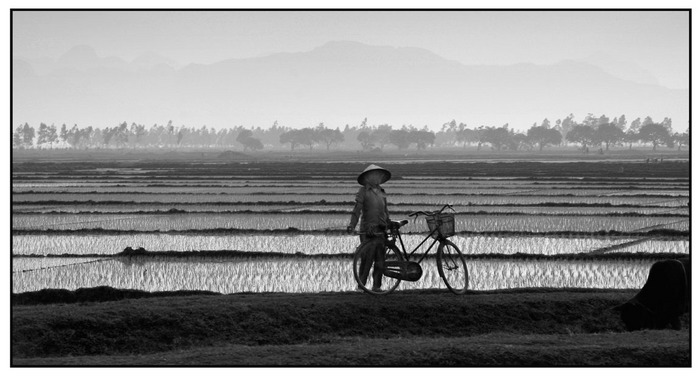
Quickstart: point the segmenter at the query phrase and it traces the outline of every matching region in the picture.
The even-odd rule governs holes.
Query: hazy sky
[[[672,88],[689,88],[689,12],[674,11],[371,11],[133,11],[49,12],[13,12],[13,56],[26,58],[49,57],[56,58],[75,45],[85,44],[93,47],[101,57],[113,55],[129,60],[145,52],[156,52],[182,63],[210,63],[229,58],[253,57],[276,52],[292,52],[307,51],[332,40],[350,40],[376,45],[426,48],[444,57],[468,64],[503,64],[526,63],[549,64],[566,59],[577,59],[603,53],[616,60],[632,62],[652,73],[662,85]]]

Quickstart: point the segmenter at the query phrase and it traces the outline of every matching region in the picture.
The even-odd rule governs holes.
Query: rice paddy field
[[[316,158],[264,158],[236,161],[132,158],[26,159],[12,161],[12,366],[214,365],[547,366],[690,366],[689,314],[682,317],[683,329],[627,333],[613,307],[629,299],[644,285],[651,265],[660,259],[690,256],[690,172],[687,158],[654,163],[631,159],[590,161],[544,158],[529,161],[425,158],[410,161],[400,157],[366,161],[355,155],[346,162]],[[466,255],[470,290],[460,297],[449,292],[437,273],[435,250],[422,261],[423,277],[415,282],[403,282],[390,295],[374,296],[358,292],[352,274],[352,257],[360,237],[345,232],[358,188],[356,176],[371,162],[392,170],[392,179],[385,184],[392,220],[404,219],[417,210],[433,211],[448,203],[454,206],[456,234],[450,238]],[[412,219],[402,228],[404,243],[412,249],[429,233],[424,218]]]
[[[366,166],[362,163],[275,162],[241,163],[45,163],[21,163],[13,166],[12,197],[12,293],[42,290],[105,286],[148,291],[203,290],[221,293],[258,292],[314,293],[352,291],[355,287],[351,271],[352,255],[359,237],[345,233],[357,189],[356,174]],[[662,257],[689,255],[690,250],[688,162],[668,162],[663,164],[591,162],[550,163],[544,162],[429,162],[401,163],[386,161],[385,166],[395,172],[392,180],[385,184],[392,219],[405,219],[412,211],[437,209],[448,203],[454,205],[456,233],[451,239],[469,259],[470,290],[487,290],[530,287],[640,289],[652,262]],[[403,283],[399,289],[442,288],[431,257],[424,260],[426,275],[416,283]],[[418,217],[403,228],[408,248],[420,243],[428,229],[424,219]],[[131,256],[119,254],[127,247],[147,249],[148,254]]]

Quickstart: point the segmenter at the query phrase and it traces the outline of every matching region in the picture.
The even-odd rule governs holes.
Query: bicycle
[[[353,272],[354,278],[360,288],[364,291],[374,295],[383,295],[394,291],[402,281],[418,281],[423,273],[420,263],[425,259],[435,244],[439,243],[436,256],[438,273],[450,291],[456,294],[463,294],[467,291],[469,278],[465,259],[459,248],[447,238],[454,235],[454,213],[442,213],[447,208],[453,209],[451,205],[447,204],[437,211],[430,212],[420,211],[412,213],[408,217],[425,216],[431,233],[408,254],[399,229],[407,224],[409,220],[391,221],[385,232],[384,244],[385,254],[383,265],[376,266],[376,262],[367,261],[372,266],[365,266],[369,269],[366,281],[362,284],[360,268],[362,256],[369,257],[361,247],[357,247],[353,258]],[[424,243],[430,239],[434,239],[422,256],[416,261],[410,261],[413,256]],[[381,285],[383,290],[372,289],[375,272],[382,277]],[[397,239],[401,247],[401,251],[397,246]]]

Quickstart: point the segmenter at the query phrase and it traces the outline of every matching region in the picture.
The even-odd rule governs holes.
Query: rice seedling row
[[[123,186],[140,186],[151,184],[159,186],[207,185],[214,186],[308,186],[335,184],[344,185],[352,185],[355,175],[336,178],[325,176],[320,176],[315,179],[301,178],[292,178],[271,173],[263,177],[255,178],[237,175],[203,176],[188,178],[183,175],[169,176],[167,180],[156,174],[140,175],[136,176],[126,175],[117,176],[87,175],[36,174],[31,176],[19,175],[13,172],[13,186],[39,187],[44,186],[63,186],[70,187],[91,186],[102,182],[106,184],[119,184]],[[689,178],[650,178],[618,177],[582,178],[550,177],[539,176],[535,178],[509,177],[496,178],[482,177],[457,177],[446,179],[437,176],[426,178],[403,176],[394,176],[389,185],[394,186],[424,185],[428,180],[431,186],[442,187],[473,185],[482,185],[503,187],[511,185],[528,186],[579,186],[583,188],[594,188],[598,186],[646,186],[655,185],[663,187],[676,186],[688,186]]]
[[[319,213],[329,213],[350,212],[351,208],[347,205],[342,205],[330,203],[317,203],[302,205],[278,204],[223,204],[219,205],[183,203],[135,204],[78,204],[65,202],[58,205],[26,204],[14,203],[12,212],[18,214],[46,214],[50,213],[79,214],[118,214],[122,213],[131,214],[156,214],[170,212],[204,213],[271,212],[300,212],[311,211]],[[494,214],[571,215],[662,215],[689,216],[690,212],[689,207],[637,207],[633,206],[617,207],[535,206],[497,206],[453,205],[456,213],[485,215]],[[394,204],[389,204],[390,212],[398,214],[405,214],[420,210],[427,211],[435,209],[430,205]]]
[[[190,259],[186,261],[167,259],[160,260],[132,258],[123,260],[113,260],[53,268],[13,274],[12,293],[18,293],[49,288],[74,290],[78,288],[102,286],[149,291],[204,290],[222,293],[255,292],[284,292],[288,293],[342,291],[353,291],[356,284],[350,272],[352,260],[348,257],[332,258],[296,259],[282,258]],[[481,290],[535,287],[570,288],[609,288],[624,289],[639,288],[645,283],[652,260],[563,261],[495,260],[470,260],[468,267],[470,278],[470,290]],[[400,289],[422,289],[445,288],[434,266],[425,265],[423,277],[417,282],[400,284]]]
[[[418,194],[441,195],[505,195],[530,196],[534,195],[557,196],[581,196],[585,197],[605,195],[628,196],[677,196],[682,197],[688,195],[688,188],[672,188],[654,189],[646,188],[634,189],[604,188],[600,189],[567,187],[569,188],[532,186],[514,187],[509,188],[492,186],[474,187],[468,185],[459,187],[449,188],[432,187],[430,192],[426,193],[424,187],[417,185],[400,187],[391,187],[391,195],[414,195]],[[170,187],[116,187],[104,186],[82,187],[45,187],[25,188],[13,187],[13,194],[30,194],[34,193],[67,194],[81,193],[102,194],[111,194],[115,193],[130,194],[233,194],[247,195],[254,194],[260,195],[267,194],[307,194],[310,188],[318,188],[318,186],[277,186],[273,187],[251,186],[246,185],[239,187],[194,187],[190,186]],[[352,195],[358,190],[352,186],[339,184],[335,187],[323,187],[324,194]]]
[[[164,214],[150,215],[54,214],[50,215],[16,214],[12,215],[12,230],[48,230],[52,229],[69,230],[90,229],[156,231],[186,230],[227,229],[267,230],[272,229],[325,230],[344,229],[349,220],[348,214],[331,214],[299,213],[273,214],[258,213],[254,214]],[[608,231],[630,232],[651,228],[666,228],[670,224],[674,230],[688,231],[690,218],[654,217],[566,216],[537,216],[491,215],[485,216],[455,215],[455,228],[459,231],[487,232],[498,231],[544,232],[563,231],[585,232]],[[427,224],[422,220],[409,222],[404,228],[406,232],[428,232]]]
[[[12,238],[12,256],[46,255],[102,255],[109,256],[117,254],[127,247],[137,248],[141,247],[153,252],[176,251],[180,252],[233,250],[253,253],[257,252],[307,256],[326,255],[351,255],[359,243],[358,237],[349,235],[228,235],[129,234],[125,235],[17,235]],[[467,255],[491,254],[504,255],[514,255],[518,254],[537,255],[586,254],[617,245],[629,243],[637,238],[611,237],[595,237],[511,236],[465,236],[457,235],[450,239]],[[669,253],[688,254],[690,249],[689,239],[649,239],[633,246],[614,250],[618,252]],[[419,244],[423,239],[423,235],[407,235],[403,237],[407,247]],[[425,252],[428,243],[419,249]]]
[[[99,204],[104,203],[145,203],[197,203],[206,204],[261,203],[308,203],[325,202],[350,206],[354,203],[353,195],[332,195],[320,193],[312,195],[271,194],[267,195],[200,195],[192,194],[188,195],[170,194],[67,194],[60,195],[48,194],[12,194],[13,203],[77,203],[89,201]],[[550,196],[514,196],[474,195],[417,195],[396,195],[390,197],[390,204],[420,204],[437,206],[449,203],[456,205],[525,205],[552,204],[583,205],[611,205],[672,207],[687,206],[689,202],[689,197],[658,197],[590,196],[586,197]]]

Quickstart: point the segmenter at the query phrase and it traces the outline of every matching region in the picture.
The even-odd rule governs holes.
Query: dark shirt
[[[376,228],[386,228],[389,221],[389,214],[387,208],[386,195],[384,189],[379,186],[373,187],[369,185],[365,185],[359,189],[356,195],[355,204],[351,217],[350,226],[354,228],[356,226],[362,212],[361,231],[365,231]]]

